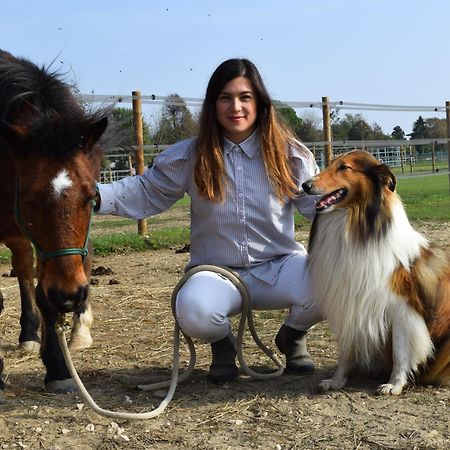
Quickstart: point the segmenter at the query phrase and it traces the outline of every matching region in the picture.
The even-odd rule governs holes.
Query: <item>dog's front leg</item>
[[[388,383],[380,385],[378,389],[381,394],[388,395],[400,395],[408,381],[408,378],[414,374],[420,364],[424,363],[433,351],[433,346],[425,323],[422,317],[404,301],[401,301],[396,303],[392,324],[392,353],[393,365],[391,374]]]
[[[378,390],[381,394],[388,395],[400,395],[408,380],[408,374],[410,370],[409,363],[409,343],[402,326],[398,324],[394,324],[392,332],[392,349],[393,365],[389,381],[385,384],[379,386]]]
[[[348,375],[352,367],[352,365],[349,357],[341,354],[339,357],[337,367],[335,373],[331,379],[324,379],[320,384],[320,386],[323,391],[334,390],[338,390],[345,386],[347,382]]]

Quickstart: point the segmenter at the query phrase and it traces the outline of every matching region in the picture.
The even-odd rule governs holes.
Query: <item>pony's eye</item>
[[[342,163],[338,166],[337,170],[342,171],[352,168],[350,166],[344,163]]]

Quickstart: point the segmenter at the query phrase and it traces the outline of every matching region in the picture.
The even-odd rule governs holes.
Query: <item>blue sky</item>
[[[215,67],[223,60],[234,57],[247,57],[257,65],[273,98],[288,101],[320,101],[323,95],[334,101],[423,106],[444,105],[450,98],[449,22],[450,18],[450,0],[274,0],[128,0],[46,0],[1,1],[0,47],[16,55],[26,57],[40,64],[48,64],[55,59],[54,66],[67,73],[68,79],[76,81],[82,93],[128,95],[135,89],[145,94],[166,95],[176,92],[183,97],[203,97],[207,82]],[[419,115],[445,117],[443,113],[344,111],[354,113],[361,112],[370,123],[378,122],[386,133],[390,133],[395,125],[399,125],[408,133]],[[320,119],[320,109],[313,113]]]

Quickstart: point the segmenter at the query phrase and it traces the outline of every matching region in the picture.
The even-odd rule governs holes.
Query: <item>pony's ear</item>
[[[12,125],[4,121],[0,121],[0,137],[8,144],[12,147],[16,147],[20,145],[25,139],[26,134],[27,130],[26,127],[21,126],[17,125]]]
[[[93,145],[98,141],[105,131],[107,127],[108,123],[108,119],[107,117],[103,117],[97,121],[92,125],[90,127],[85,137],[85,142],[89,145]]]
[[[393,192],[395,191],[397,182],[395,175],[392,172],[387,165],[383,164],[382,164],[378,166],[378,172],[380,177],[386,186]]]

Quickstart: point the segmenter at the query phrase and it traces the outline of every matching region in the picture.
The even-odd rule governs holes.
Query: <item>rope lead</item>
[[[284,365],[278,357],[262,343],[257,334],[255,329],[248,291],[238,274],[224,267],[209,265],[200,265],[189,270],[176,285],[171,297],[171,306],[175,321],[173,337],[174,342],[173,349],[173,364],[171,380],[157,383],[141,385],[137,386],[144,391],[154,390],[169,387],[166,396],[157,408],[145,413],[134,413],[110,411],[99,407],[85,388],[73,364],[69,351],[65,335],[69,328],[68,323],[63,315],[60,316],[55,327],[66,365],[80,392],[92,409],[100,415],[111,418],[133,420],[143,420],[156,417],[163,412],[172,399],[178,382],[186,380],[193,372],[196,359],[195,347],[191,338],[183,333],[185,339],[188,345],[190,356],[188,367],[182,375],[178,378],[179,366],[180,329],[176,320],[175,305],[178,292],[187,280],[194,274],[201,271],[210,271],[224,276],[232,282],[239,290],[242,300],[241,317],[239,322],[236,343],[236,353],[242,369],[251,377],[259,380],[279,377],[284,371]],[[250,369],[245,362],[242,351],[242,342],[246,320],[248,320],[249,329],[254,340],[263,351],[277,365],[277,371],[269,373],[257,373]]]

